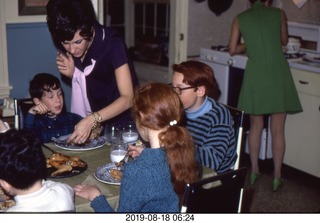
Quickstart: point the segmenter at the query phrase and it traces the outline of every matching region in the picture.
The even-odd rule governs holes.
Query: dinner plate
[[[87,142],[84,144],[79,145],[67,144],[66,142],[69,137],[69,135],[64,135],[66,136],[62,136],[57,139],[53,139],[55,145],[60,148],[65,150],[78,151],[84,151],[97,149],[105,145],[107,142],[106,138],[102,137],[100,137],[96,139],[92,139]]]
[[[121,181],[119,181],[112,177],[110,173],[109,174],[109,170],[114,169],[116,169],[116,167],[114,163],[109,163],[102,166],[98,167],[94,175],[97,180],[101,182],[113,185],[120,185],[121,183]]]
[[[85,164],[84,167],[72,167],[72,170],[70,171],[64,172],[60,174],[55,176],[51,176],[51,174],[57,170],[55,167],[53,167],[47,168],[47,177],[53,179],[66,178],[75,176],[80,174],[84,172],[88,167],[87,163],[82,160],[81,161]]]

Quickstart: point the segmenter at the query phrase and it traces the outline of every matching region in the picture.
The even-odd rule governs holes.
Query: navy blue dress
[[[82,63],[80,58],[74,58],[75,66],[83,72],[86,67],[91,65],[91,59],[96,61],[95,65],[91,73],[86,77],[87,95],[93,113],[109,105],[117,99],[120,95],[116,81],[115,70],[124,64],[128,63],[130,69],[133,86],[134,88],[138,83],[135,71],[131,60],[128,58],[127,49],[121,37],[112,28],[103,26],[96,22],[94,25],[95,34],[94,39]],[[107,121],[107,123],[124,123],[131,120],[130,110],[128,110],[114,118]]]

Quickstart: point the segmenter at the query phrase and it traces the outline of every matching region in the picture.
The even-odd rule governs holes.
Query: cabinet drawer
[[[308,94],[318,96],[320,96],[320,74],[308,72],[303,70],[291,69],[292,75],[298,92],[302,92]]]

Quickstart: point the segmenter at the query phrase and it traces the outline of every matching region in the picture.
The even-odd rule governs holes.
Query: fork
[[[118,168],[124,165],[126,161],[125,162],[126,159],[129,155],[129,150],[128,150],[123,159],[116,163],[115,161],[116,168],[117,166]]]

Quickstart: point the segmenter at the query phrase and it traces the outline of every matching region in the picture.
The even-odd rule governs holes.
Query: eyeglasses
[[[181,95],[183,90],[191,89],[198,88],[196,87],[191,87],[193,86],[181,88],[182,87],[175,87],[171,84],[173,83],[170,83],[169,86],[171,86],[178,95]]]

